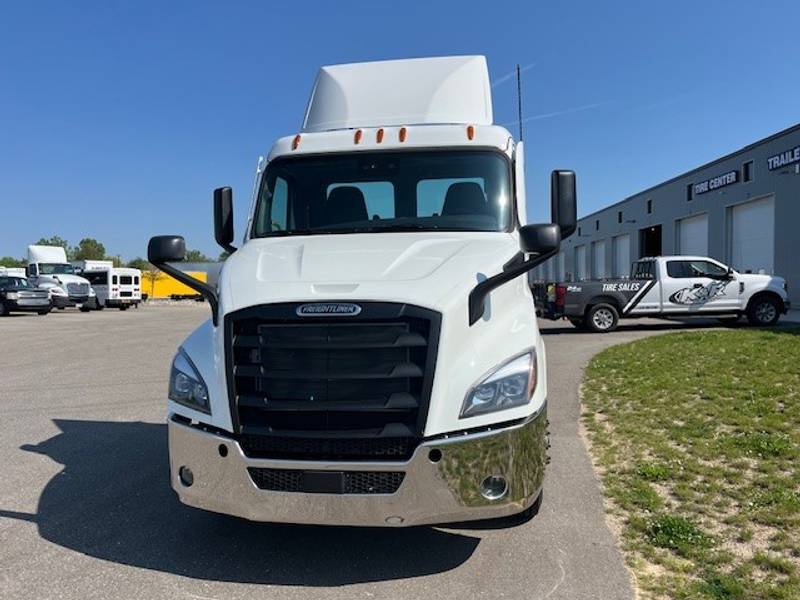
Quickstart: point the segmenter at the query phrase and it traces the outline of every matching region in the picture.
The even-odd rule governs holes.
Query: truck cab
[[[546,458],[546,355],[524,274],[554,254],[575,225],[575,177],[570,171],[553,172],[552,185],[553,224],[526,224],[523,145],[493,122],[488,71],[484,57],[447,57],[323,67],[317,76],[301,132],[277,140],[260,168],[241,248],[234,247],[231,188],[219,188],[214,195],[216,241],[228,252],[216,289],[191,278],[170,264],[183,258],[185,244],[180,236],[156,236],[149,241],[148,260],[208,298],[213,316],[183,341],[172,363],[167,402],[171,483],[182,503],[260,521],[382,526],[404,526],[535,513],[540,502]]]
[[[84,313],[88,308],[88,303],[94,301],[95,294],[87,280],[77,274],[74,266],[67,261],[66,251],[61,246],[52,246],[30,245],[28,249],[28,262],[27,271],[28,277],[33,285],[48,290],[53,307],[61,309],[77,305]]]

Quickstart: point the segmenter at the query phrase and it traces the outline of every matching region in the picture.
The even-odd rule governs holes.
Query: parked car
[[[48,290],[37,288],[30,284],[27,279],[16,275],[12,276],[0,274],[0,316],[5,316],[12,312],[35,312],[42,316],[49,313],[51,309],[50,296]]]
[[[745,315],[750,324],[758,326],[774,325],[790,308],[787,283],[783,278],[771,275],[740,273],[713,258],[697,256],[663,256],[641,259],[633,263],[630,278],[609,279],[558,283],[549,299],[537,302],[537,311],[540,316],[551,319],[566,318],[577,327],[603,333],[613,331],[621,318],[635,318],[647,316],[670,317],[716,317],[730,324]]]

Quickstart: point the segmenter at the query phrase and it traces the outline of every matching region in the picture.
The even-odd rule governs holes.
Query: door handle
[[[694,289],[702,288],[703,286],[703,284],[699,283],[695,283],[693,286]]]

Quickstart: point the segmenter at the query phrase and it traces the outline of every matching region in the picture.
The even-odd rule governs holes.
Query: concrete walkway
[[[423,528],[402,530],[311,527],[257,524],[189,509],[179,504],[169,487],[164,407],[169,361],[178,341],[207,315],[207,306],[143,307],[123,313],[109,310],[98,313],[56,312],[46,317],[20,316],[0,320],[0,455],[4,456],[0,492],[0,598],[112,598],[327,599],[380,598],[473,599],[632,599],[631,581],[605,521],[601,494],[578,429],[579,407],[577,392],[584,366],[592,355],[608,346],[685,325],[671,324],[647,328],[642,320],[608,335],[581,334],[568,325],[543,323],[549,362],[549,410],[553,445],[542,510],[530,523],[511,529]]]

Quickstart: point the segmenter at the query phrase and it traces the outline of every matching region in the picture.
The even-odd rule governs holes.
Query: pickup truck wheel
[[[37,314],[41,316],[44,316],[50,313],[50,309],[46,309],[48,310],[41,310],[37,311]]]
[[[615,307],[609,304],[598,304],[591,307],[586,316],[586,323],[589,329],[594,332],[603,333],[614,331],[618,326],[619,315]]]
[[[768,296],[763,296],[765,297],[757,298],[748,306],[747,316],[749,323],[754,326],[770,326],[776,324],[780,316],[780,312],[778,304],[776,300]]]
[[[0,302],[0,316],[6,316],[8,313],[5,306],[3,302]]]

